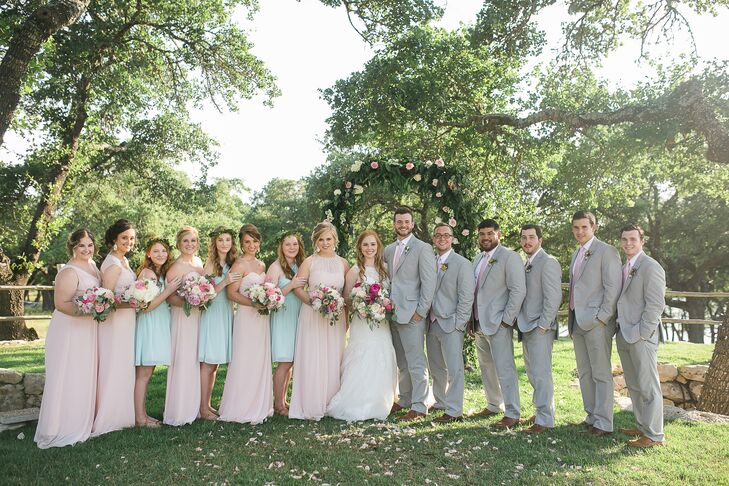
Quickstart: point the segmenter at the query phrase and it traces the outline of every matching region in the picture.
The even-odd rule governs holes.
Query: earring
[[[113,251],[117,251],[118,248],[116,243],[114,243],[113,248],[112,246]]]

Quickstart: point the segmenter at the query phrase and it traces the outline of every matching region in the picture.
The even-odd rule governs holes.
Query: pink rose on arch
[[[352,186],[352,182],[350,181],[346,181],[345,184],[346,189],[350,189]]]
[[[465,229],[460,233],[464,236],[468,236],[470,233],[471,232],[467,229]]]
[[[438,167],[444,167],[445,163],[442,158],[438,158],[435,162],[435,165]]]
[[[379,166],[378,162],[374,161],[372,161],[370,165],[372,169],[377,169]]]
[[[452,218],[451,217],[448,221],[448,225],[452,227],[454,227],[458,224],[457,223],[456,219]]]
[[[407,170],[411,170],[415,167],[413,163],[412,162],[408,162],[405,166]]]
[[[442,193],[440,192],[438,192],[435,194],[436,198],[440,198],[442,197]]]

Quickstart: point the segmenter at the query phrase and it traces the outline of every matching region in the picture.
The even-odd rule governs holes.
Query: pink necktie
[[[393,259],[393,270],[397,269],[397,266],[402,252],[402,248],[403,246],[402,242],[398,242],[396,252]]]
[[[473,305],[474,307],[474,319],[477,319],[478,313],[478,308],[477,304],[478,292],[482,282],[485,271],[488,265],[488,253],[484,253],[484,256],[481,261],[481,265],[476,282],[474,301]]]
[[[578,252],[573,269],[572,277],[570,280],[570,298],[569,300],[570,310],[574,310],[575,306],[574,301],[574,285],[575,281],[580,269],[583,262],[585,250],[583,245]]]
[[[439,275],[441,271],[441,265],[442,265],[441,261],[441,257],[438,257],[436,261],[437,269],[436,267],[437,273],[437,275]],[[432,305],[431,308],[429,312],[429,317],[431,322],[434,322],[436,319],[433,309]]]
[[[630,261],[629,261],[624,265],[623,272],[623,285],[624,285],[628,278],[631,266]]]

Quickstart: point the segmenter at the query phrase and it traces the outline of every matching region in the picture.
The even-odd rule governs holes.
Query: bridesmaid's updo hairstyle
[[[377,250],[374,259],[374,266],[378,273],[381,282],[384,282],[388,278],[388,274],[384,259],[384,248],[381,240],[377,232],[371,229],[367,229],[359,235],[356,244],[356,261],[358,268],[360,281],[365,282],[365,258],[361,250],[361,246],[364,239],[369,236],[373,236],[377,244]]]
[[[286,239],[290,238],[294,238],[297,240],[299,247],[298,253],[294,259],[294,262],[297,267],[300,267],[305,258],[305,252],[302,237],[296,232],[289,231],[284,233],[279,239],[277,249],[277,253],[278,261],[282,269],[284,274],[287,278],[292,279],[295,273],[289,264],[283,252],[283,245]]]
[[[183,238],[187,233],[191,233],[195,235],[199,240],[199,235],[198,230],[191,226],[182,226],[177,233],[176,237],[176,241],[175,245],[178,250],[180,250],[180,246]]]
[[[107,247],[111,249],[114,245],[117,238],[120,234],[130,229],[135,229],[134,225],[130,221],[126,219],[119,219],[108,228],[105,233],[104,242]]]
[[[72,232],[69,236],[67,240],[66,247],[68,253],[70,257],[73,257],[73,250],[80,242],[84,237],[88,237],[92,242],[94,246],[94,254],[96,251],[96,241],[94,236],[88,229],[84,228],[79,228]]]
[[[335,249],[338,245],[339,241],[338,237],[338,233],[335,226],[327,220],[326,220],[316,225],[312,233],[311,238],[314,247],[314,251],[318,253],[317,241],[323,234],[327,232],[331,232],[334,239]]]
[[[216,244],[218,237],[224,234],[228,234],[231,238],[231,247],[225,257],[225,263],[230,269],[237,258],[237,250],[234,231],[223,226],[219,226],[207,235],[210,237],[208,248],[208,253],[207,262],[212,264],[213,268],[213,275],[218,276],[222,276],[223,272],[223,264],[220,260]]]
[[[239,231],[239,241],[242,246],[242,241],[245,236],[249,236],[255,240],[260,242],[262,238],[260,233],[256,226],[252,224],[244,224]]]

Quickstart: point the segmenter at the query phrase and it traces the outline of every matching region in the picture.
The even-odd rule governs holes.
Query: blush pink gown
[[[41,449],[71,445],[87,440],[91,433],[94,419],[97,379],[97,323],[90,317],[70,316],[55,309],[51,319],[45,344],[45,366],[46,372],[45,383],[39,418],[34,440]],[[76,297],[87,289],[100,286],[100,275],[95,266],[83,269],[67,263],[59,272],[75,272],[78,278]]]
[[[269,316],[259,314],[257,310],[251,306],[239,305],[233,323],[232,359],[229,365],[220,406],[220,420],[224,421],[255,424],[262,423],[273,414],[272,372]],[[247,297],[247,290],[251,285],[265,282],[265,274],[250,273],[242,279],[239,291]]]
[[[166,395],[163,417],[163,422],[168,425],[178,426],[191,423],[198,417],[201,397],[200,382],[200,365],[198,359],[198,339],[201,311],[195,307],[191,311],[190,316],[186,316],[182,307],[171,306],[171,363],[168,369]]]
[[[289,411],[289,418],[300,419],[319,420],[326,414],[327,406],[332,398],[340,390],[340,367],[345,345],[346,326],[343,312],[338,322],[333,326],[320,314],[309,305],[304,304],[300,310],[295,346],[292,396]],[[344,267],[339,257],[322,257],[313,255],[308,287],[314,289],[319,283],[337,288],[341,292],[344,285]]]
[[[96,436],[135,425],[134,399],[135,373],[135,340],[136,318],[135,309],[128,308],[115,310],[98,327],[98,370],[96,414],[91,436]],[[101,273],[114,264],[122,269],[113,292],[119,295],[137,279],[132,270],[124,266],[118,258],[109,253],[102,264]]]

